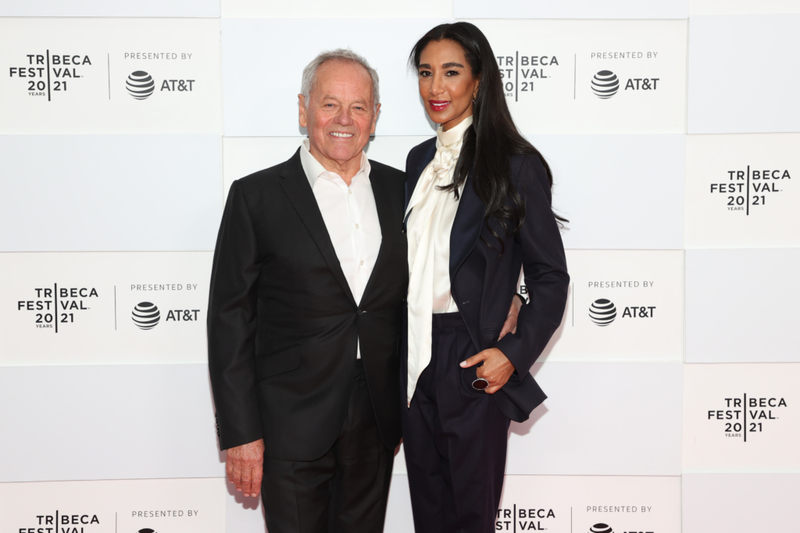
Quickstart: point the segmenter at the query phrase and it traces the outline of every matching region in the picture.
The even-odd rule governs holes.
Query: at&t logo
[[[603,327],[610,325],[617,318],[618,310],[614,303],[604,297],[596,300],[590,305],[589,316],[592,322],[598,326]],[[656,306],[640,306],[625,306],[622,311],[621,318],[642,318],[646,319],[653,318]]]
[[[155,89],[155,83],[152,77],[146,71],[136,71],[131,73],[126,82],[126,88],[129,94],[136,100],[142,100],[146,99],[152,95]]]
[[[155,79],[148,73],[141,70],[137,70],[129,75],[126,81],[126,89],[129,95],[137,100],[145,100],[154,94],[156,85]],[[192,92],[194,87],[195,79],[164,79],[160,85],[160,92]]]
[[[599,99],[609,99],[618,93],[621,85],[621,80],[613,71],[607,70],[601,70],[594,75],[591,81],[591,90]],[[660,78],[630,78],[626,81],[623,91],[653,91],[657,90]]]
[[[132,313],[132,320],[136,326],[143,330],[149,330],[158,325],[161,316],[160,311],[156,305],[150,302],[142,302],[136,305]]]
[[[601,99],[607,99],[612,97],[618,92],[619,86],[619,80],[615,73],[609,70],[602,70],[595,74],[591,83],[591,87],[594,94]]]
[[[135,325],[143,330],[148,330],[152,329],[158,325],[161,319],[162,314],[158,307],[153,303],[149,302],[141,302],[135,306],[132,312],[132,319]],[[198,322],[200,309],[171,309],[166,312],[165,322]]]
[[[598,299],[591,304],[589,314],[591,320],[597,325],[603,327],[612,323],[615,319],[617,315],[617,310],[615,305],[609,299]]]

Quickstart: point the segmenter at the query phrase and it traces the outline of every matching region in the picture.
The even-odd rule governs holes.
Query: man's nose
[[[336,117],[336,123],[343,125],[348,125],[352,123],[353,119],[349,108],[342,107]]]

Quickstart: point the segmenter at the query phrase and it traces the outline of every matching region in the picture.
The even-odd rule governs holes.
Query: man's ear
[[[375,107],[375,112],[370,133],[372,135],[375,133],[376,129],[376,125],[378,118],[381,106],[381,104],[377,104],[376,109]]]
[[[305,97],[301,94],[298,95],[299,115],[299,123],[302,128],[307,128],[307,111],[305,103]]]

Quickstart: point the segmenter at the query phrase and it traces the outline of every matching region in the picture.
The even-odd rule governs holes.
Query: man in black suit
[[[394,450],[400,440],[398,344],[407,279],[407,249],[403,227],[404,173],[368,159],[362,152],[374,130],[380,106],[377,75],[362,58],[345,49],[321,54],[305,68],[299,104],[300,125],[307,128],[308,138],[290,160],[232,183],[218,236],[213,266],[208,319],[209,365],[217,416],[220,447],[227,450],[226,468],[230,481],[246,496],[262,495],[269,532],[382,532]]]

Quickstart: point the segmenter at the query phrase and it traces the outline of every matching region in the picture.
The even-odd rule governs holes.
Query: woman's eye
[[[459,75],[459,72],[455,70],[449,70],[451,71],[447,71],[447,76],[454,76]]]
[[[431,75],[429,71],[419,71],[419,77],[428,77]]]

